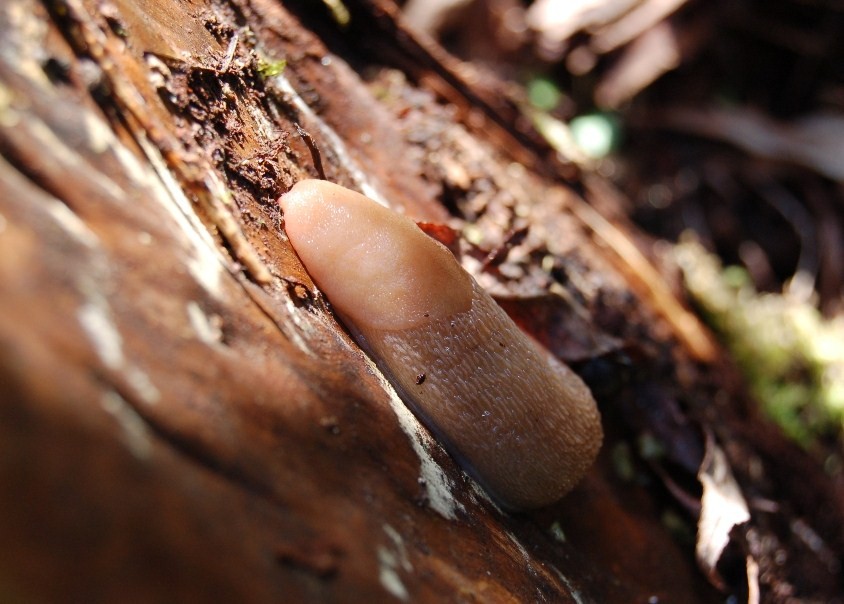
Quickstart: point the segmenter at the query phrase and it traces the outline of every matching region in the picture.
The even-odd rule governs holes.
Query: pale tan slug
[[[555,502],[574,486],[594,460],[603,438],[597,407],[586,385],[567,367],[547,354],[517,327],[444,246],[425,235],[410,219],[395,213],[360,194],[325,181],[309,180],[298,183],[281,199],[287,234],[303,264],[358,342],[370,354],[406,402],[452,454],[498,503],[509,509],[536,508]]]

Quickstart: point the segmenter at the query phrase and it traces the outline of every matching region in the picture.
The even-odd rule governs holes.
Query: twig
[[[310,151],[315,168],[316,169],[320,179],[327,180],[324,170],[319,149],[313,137],[302,128],[298,123],[294,123],[298,133],[308,147]]]

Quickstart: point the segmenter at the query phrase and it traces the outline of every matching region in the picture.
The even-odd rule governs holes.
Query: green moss
[[[696,240],[686,239],[676,247],[676,258],[683,270],[687,288],[714,328],[718,331],[745,374],[753,392],[767,414],[782,427],[785,433],[807,448],[821,436],[834,436],[840,439],[844,428],[844,319],[828,320],[823,318],[810,299],[802,298],[788,291],[782,294],[760,294],[754,289],[746,272],[738,267],[723,268],[716,257],[707,253]]]
[[[280,75],[285,69],[288,62],[284,59],[272,60],[261,56],[258,60],[258,64],[257,68],[260,75],[265,79]]]
[[[335,21],[342,27],[346,27],[349,23],[351,18],[349,10],[341,0],[323,0],[323,2],[329,9]]]
[[[580,149],[590,158],[599,159],[608,155],[617,148],[620,138],[620,129],[618,119],[610,113],[594,113],[576,117],[572,119],[569,125],[574,139]]]
[[[585,115],[573,118],[568,124],[543,111],[529,106],[521,108],[532,121],[537,130],[551,146],[570,160],[581,165],[590,165],[614,152],[617,148],[621,137],[621,132],[617,118],[613,114],[599,113]]]
[[[550,79],[543,77],[535,77],[528,82],[526,87],[528,98],[532,105],[540,111],[551,111],[556,107],[562,98],[562,94],[556,84]]]

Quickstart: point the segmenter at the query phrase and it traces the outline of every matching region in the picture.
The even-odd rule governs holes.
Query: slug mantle
[[[602,441],[600,418],[590,391],[575,373],[544,351],[522,331],[460,265],[444,246],[425,235],[412,221],[351,190],[325,181],[308,180],[298,183],[279,200],[284,213],[287,234],[300,259],[359,344],[371,356],[415,414],[498,503],[511,510],[535,508],[554,503],[578,482],[593,462]]]

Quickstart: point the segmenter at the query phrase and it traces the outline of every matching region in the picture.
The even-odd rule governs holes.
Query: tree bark
[[[731,365],[653,264],[647,241],[627,225],[615,191],[557,157],[522,119],[502,84],[463,65],[404,29],[394,7],[382,2],[348,2],[348,23],[318,3],[233,0],[222,2],[16,1],[0,5],[0,512],[0,599],[27,601],[551,601],[722,601],[715,586],[741,595],[751,561],[800,593],[834,594],[841,578],[831,572],[800,573],[822,554],[794,545],[779,527],[823,505],[809,523],[841,552],[840,485],[828,485],[803,455],[756,416]],[[583,483],[559,505],[517,516],[499,511],[408,411],[338,322],[288,244],[276,199],[295,182],[318,173],[297,123],[318,143],[328,179],[378,197],[420,221],[447,224],[464,234],[459,256],[519,324],[589,381],[601,407],[607,436],[601,458]],[[723,449],[745,494],[776,503],[733,530],[732,555],[701,571],[693,556],[701,493],[696,478],[706,456]],[[779,473],[791,463],[815,489],[801,500],[794,483]],[[644,437],[658,444],[659,455],[647,457],[632,450]],[[788,563],[775,565],[767,539],[776,539]],[[508,238],[527,229],[525,240],[506,253]]]

